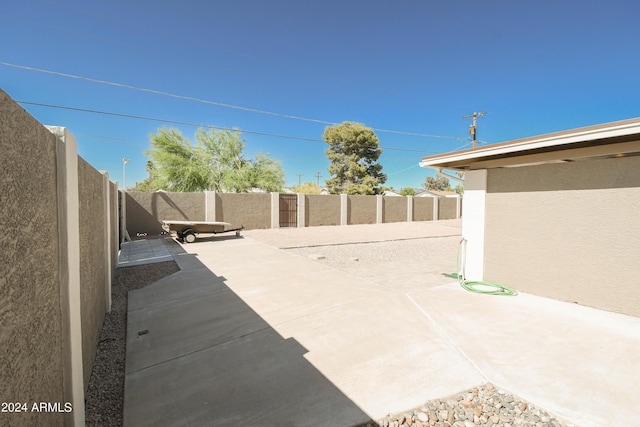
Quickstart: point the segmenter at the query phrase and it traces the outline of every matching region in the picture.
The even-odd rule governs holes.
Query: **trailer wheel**
[[[184,238],[187,243],[192,243],[196,241],[196,236],[194,232],[190,232],[186,234]]]

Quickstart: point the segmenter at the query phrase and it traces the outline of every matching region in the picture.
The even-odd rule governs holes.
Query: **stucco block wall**
[[[339,195],[305,195],[305,226],[315,226],[336,225],[340,225],[340,221],[341,199]]]
[[[433,210],[434,198],[430,197],[413,197],[413,221],[429,221],[433,220]]]
[[[110,205],[111,237],[111,253],[112,261],[111,263],[113,272],[117,267],[118,262],[119,240],[120,242],[119,233],[119,201],[118,188],[116,184],[112,182],[109,182],[110,200],[111,207]]]
[[[383,196],[383,213],[382,220],[384,223],[399,222],[405,222],[407,219],[407,198],[405,197]]]
[[[356,195],[349,195],[347,198],[347,224],[372,224],[376,223],[376,211],[377,213],[376,197],[372,196]]]
[[[640,156],[623,158],[590,160],[568,163],[489,170],[487,178],[485,246],[485,280],[495,281],[529,293],[640,317],[640,268],[638,243],[640,239]]]
[[[4,161],[0,181],[0,220],[6,237],[0,247],[0,349],[0,401],[5,402],[64,402],[61,332],[60,286],[57,193],[56,152],[57,138],[0,90],[0,152]],[[21,414],[2,414],[0,420],[14,426],[27,425],[64,425],[64,415],[55,413],[25,413]]]
[[[78,181],[80,236],[80,263],[82,334],[83,360],[83,371],[85,387],[88,385],[98,344],[98,340],[105,314],[105,277],[107,273],[106,266],[105,229],[107,224],[103,176],[83,159],[78,157]]]
[[[131,237],[135,237],[139,233],[158,234],[162,232],[161,220],[188,220],[205,221],[205,193],[192,193],[158,192],[151,193],[141,192],[132,192],[126,191],[126,219],[127,229]]]
[[[234,226],[243,226],[247,229],[264,229],[271,228],[271,194],[267,193],[216,193],[216,216],[217,220],[231,223]]]
[[[439,197],[438,200],[439,205],[438,208],[438,219],[443,220],[449,219],[453,219],[457,218],[457,198],[449,197]]]

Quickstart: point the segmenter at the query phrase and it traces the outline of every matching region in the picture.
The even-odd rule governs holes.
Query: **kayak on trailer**
[[[236,236],[240,236],[240,232],[244,227],[234,228],[230,223],[217,221],[190,221],[168,220],[162,220],[162,228],[168,232],[175,232],[180,242],[194,243],[196,239],[196,235],[203,233],[214,234],[226,233],[231,232],[235,232]]]

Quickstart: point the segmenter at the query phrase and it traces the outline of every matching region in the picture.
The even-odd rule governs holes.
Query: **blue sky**
[[[384,151],[380,159],[390,187],[419,187],[433,171],[417,167],[422,156],[470,147],[467,115],[485,110],[489,113],[478,120],[478,139],[483,143],[495,143],[546,133],[640,116],[640,3],[635,0],[587,1],[467,1],[290,0],[134,1],[26,0],[0,3],[0,87],[15,100],[229,128],[265,134],[292,136],[300,139],[245,133],[247,154],[267,153],[282,163],[288,185],[328,178],[325,144],[320,141],[327,122],[357,121],[375,129]],[[44,124],[66,126],[77,138],[79,154],[122,185],[123,157],[127,157],[127,186],[144,179],[149,135],[162,126],[178,127],[192,142],[196,127],[24,104],[26,110]],[[173,94],[212,102],[201,102],[25,69],[29,67]],[[274,115],[215,105],[226,104],[280,114]],[[281,115],[295,116],[316,121],[292,119]]]

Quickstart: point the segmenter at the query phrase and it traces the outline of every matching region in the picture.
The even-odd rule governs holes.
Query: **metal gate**
[[[297,227],[297,194],[279,194],[279,227]]]

